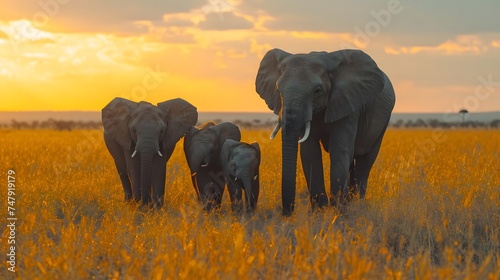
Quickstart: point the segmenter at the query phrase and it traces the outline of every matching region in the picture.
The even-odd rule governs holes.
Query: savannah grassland
[[[280,167],[281,163],[280,139],[269,140],[269,131],[243,130],[243,141],[260,141],[263,158],[260,169],[261,194],[255,215],[238,217],[231,214],[228,196],[226,192],[221,211],[209,214],[203,213],[197,203],[180,141],[168,165],[165,205],[161,211],[151,211],[123,202],[123,192],[111,158],[104,145],[101,131],[0,130],[0,169],[3,189],[0,193],[1,213],[7,218],[7,170],[14,169],[16,173],[16,214],[18,218],[16,232],[16,274],[8,272],[5,260],[0,269],[0,279],[15,277],[24,279],[346,279],[500,279],[500,131],[459,130],[442,132],[427,130],[388,130],[380,154],[372,171],[366,200],[352,202],[344,216],[331,207],[311,214],[303,174],[299,164],[296,210],[291,218],[281,217]],[[3,225],[0,252],[6,259],[8,229]]]

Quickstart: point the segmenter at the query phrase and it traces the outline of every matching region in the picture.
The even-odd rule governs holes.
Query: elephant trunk
[[[282,133],[282,198],[283,216],[290,216],[294,209],[294,205],[296,189],[296,171],[298,148],[298,141],[302,125],[301,118],[295,118],[301,115],[299,111],[291,110],[284,110],[283,114]]]
[[[283,135],[282,142],[282,199],[283,215],[287,216],[291,215],[294,209],[294,204],[296,188],[296,170],[298,147],[297,139],[298,137],[298,133],[288,133],[285,135]]]
[[[253,198],[252,187],[252,179],[249,177],[244,177],[246,178],[242,178],[242,181],[245,192],[246,198],[246,209],[249,210],[251,209],[252,201],[256,198]]]
[[[142,202],[143,204],[147,204],[151,202],[151,195],[152,167],[152,163],[154,155],[154,152],[145,152],[141,154],[141,190]]]
[[[209,156],[210,152],[210,149],[204,146],[199,145],[201,146],[196,146],[191,148],[193,149],[187,154],[189,168],[193,176],[199,169],[201,167],[207,167],[211,160]]]
[[[302,92],[295,92],[292,90],[284,90],[283,96],[289,96],[282,100],[283,106],[281,114],[282,138],[282,197],[283,215],[289,216],[293,213],[296,189],[296,172],[298,148],[298,144],[307,140],[309,136],[313,110],[311,102],[304,98]]]
[[[155,141],[153,137],[142,137],[137,141],[136,150],[140,156],[140,168],[141,172],[140,187],[142,202],[144,205],[150,203],[152,199],[151,195],[152,173],[153,159],[155,155],[159,153],[159,145],[157,141]]]

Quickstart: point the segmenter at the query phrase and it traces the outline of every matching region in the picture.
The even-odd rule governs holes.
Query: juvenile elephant
[[[225,174],[233,212],[242,212],[242,191],[245,191],[246,205],[246,209],[249,213],[255,210],[259,194],[259,180],[260,150],[259,144],[256,142],[250,144],[236,141],[228,138],[224,143],[221,150],[220,159],[223,170]]]
[[[159,103],[156,107],[150,103],[142,101],[138,103],[122,98],[117,97],[102,109],[102,119],[104,130],[104,139],[107,147],[114,160],[124,190],[126,202],[133,198],[136,202],[142,200],[142,204],[148,204],[152,201],[156,207],[160,208],[163,202],[166,172],[166,164],[172,153],[177,142],[185,135],[189,128],[196,124],[198,116],[197,109],[185,100],[179,98]],[[151,196],[151,188],[153,191]]]
[[[211,210],[220,206],[224,189],[226,182],[222,166],[220,160],[220,155],[221,149],[226,139],[231,139],[236,141],[240,141],[241,135],[239,128],[232,123],[226,122],[215,125],[213,122],[203,124],[200,128],[192,127],[188,131],[184,140],[184,148],[185,154],[192,176],[192,182],[199,200],[203,205],[203,210]]]
[[[293,213],[296,187],[296,166],[298,147],[297,140],[300,144],[301,160],[310,195],[310,200],[313,207],[327,205],[329,199],[325,191],[320,141],[325,150],[330,153],[330,204],[335,205],[345,202],[348,194],[348,184],[362,199],[365,195],[369,173],[376,158],[395,103],[395,94],[389,78],[379,69],[374,61],[364,52],[357,50],[344,50],[333,52],[312,52],[308,54],[291,54],[279,49],[274,49],[267,52],[261,62],[256,78],[256,91],[274,113],[279,115],[279,122],[271,135],[272,139],[282,127],[282,204],[284,216]]]

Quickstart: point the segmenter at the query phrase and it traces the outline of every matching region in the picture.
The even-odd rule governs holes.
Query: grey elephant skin
[[[203,205],[203,209],[209,211],[215,208],[219,208],[221,204],[223,192],[226,184],[225,176],[220,159],[221,148],[227,139],[231,139],[236,141],[240,141],[241,135],[239,128],[235,125],[228,122],[224,122],[217,125],[211,122],[203,124],[200,128],[194,127],[190,128],[184,139],[184,151],[192,176],[192,182],[197,195],[198,199]]]
[[[361,198],[365,197],[369,173],[376,158],[395,103],[395,93],[389,78],[381,71],[371,57],[359,50],[343,50],[332,52],[312,52],[308,54],[291,54],[279,49],[274,49],[267,52],[261,62],[256,78],[256,91],[274,113],[280,116],[278,124],[272,134],[271,139],[282,128],[282,206],[284,215],[290,215],[294,209],[296,182],[296,166],[299,140],[302,166],[307,182],[312,207],[322,207],[329,203],[335,206],[343,206],[347,202],[349,189]],[[326,193],[324,183],[323,168],[320,144],[330,155],[330,197]]]
[[[223,170],[225,174],[231,202],[232,211],[236,213],[241,213],[243,209],[242,193],[245,192],[245,210],[250,213],[255,211],[259,195],[259,169],[261,156],[258,142],[246,143],[237,141],[230,139],[226,139],[221,149],[220,159]]]
[[[104,139],[107,147],[114,160],[123,188],[126,201],[132,200],[141,201],[143,205],[152,203],[159,208],[163,205],[166,174],[166,164],[173,152],[176,144],[197,121],[198,116],[197,109],[187,101],[179,98],[159,103],[155,106],[150,103],[142,101],[137,103],[126,99],[117,97],[102,109],[102,119],[104,130]]]

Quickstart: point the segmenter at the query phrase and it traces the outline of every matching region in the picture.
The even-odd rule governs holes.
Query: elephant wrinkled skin
[[[376,158],[395,103],[394,89],[389,79],[366,53],[358,50],[343,50],[332,52],[312,52],[308,54],[291,54],[279,49],[274,49],[267,52],[261,62],[256,78],[256,91],[272,111],[279,116],[279,122],[271,138],[282,128],[282,204],[284,216],[293,213],[296,187],[296,166],[299,140],[302,165],[308,186],[312,207],[320,207],[329,204],[341,206],[347,201],[349,189],[362,198],[365,196],[369,173]],[[330,156],[330,198],[325,192],[320,142]]]
[[[107,147],[114,160],[124,191],[126,202],[133,198],[136,202],[142,200],[143,204],[153,203],[158,208],[162,207],[165,187],[166,164],[172,153],[176,144],[197,121],[198,115],[196,108],[185,100],[178,98],[159,103],[155,106],[147,102],[142,101],[138,103],[122,98],[117,97],[102,109],[102,119],[104,130],[104,139]]]

